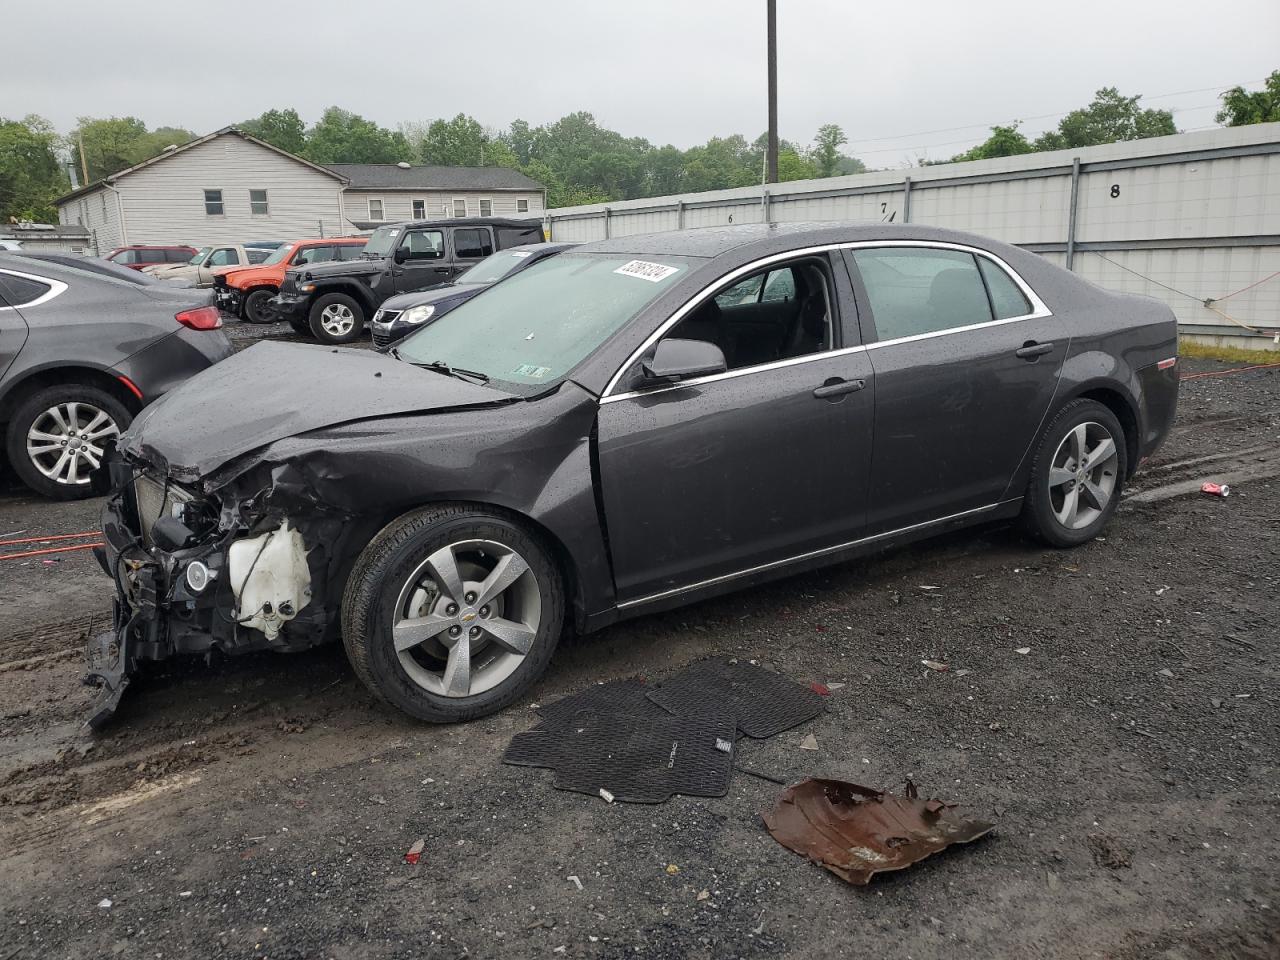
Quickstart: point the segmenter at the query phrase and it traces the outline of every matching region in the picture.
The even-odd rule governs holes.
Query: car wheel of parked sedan
[[[271,318],[265,307],[274,295],[274,291],[267,289],[257,289],[252,291],[246,296],[242,310],[243,317],[248,322],[258,324],[271,322]]]
[[[82,499],[91,495],[90,473],[100,465],[105,442],[118,436],[131,422],[132,416],[121,402],[99,388],[83,384],[68,383],[49,387],[37,392],[19,405],[10,420],[7,439],[7,457],[18,475],[28,487],[45,496],[60,500]]]
[[[1127,448],[1123,428],[1112,411],[1098,401],[1079,399],[1066,405],[1046,430],[1038,448],[1023,509],[1023,524],[1034,537],[1053,547],[1072,547],[1091,540],[1101,531],[1117,507],[1127,469]]]
[[[457,722],[488,715],[510,704],[545,671],[561,634],[565,609],[562,578],[547,548],[521,525],[502,515],[463,505],[439,505],[411,512],[386,526],[362,552],[349,578],[342,605],[342,630],[347,653],[359,678],[376,696],[417,718],[432,722]]]
[[[365,320],[363,309],[354,299],[344,294],[333,293],[319,297],[313,305],[309,315],[311,333],[323,343],[335,344],[351,342],[363,332]]]

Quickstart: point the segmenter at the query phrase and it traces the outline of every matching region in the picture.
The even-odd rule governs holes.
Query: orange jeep
[[[300,240],[282,245],[260,264],[246,267],[235,266],[217,271],[214,277],[215,304],[224,312],[253,323],[269,322],[271,318],[263,308],[277,292],[289,267],[329,261],[358,259],[367,241],[363,236],[337,238]]]

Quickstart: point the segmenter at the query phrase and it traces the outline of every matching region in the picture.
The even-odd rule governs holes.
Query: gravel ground
[[[6,562],[0,580],[0,957],[614,957],[670,958],[879,956],[948,957],[1267,958],[1280,956],[1277,614],[1280,604],[1280,369],[1185,380],[1177,432],[1139,476],[1104,538],[1069,553],[1033,547],[1008,526],[981,528],[616,627],[564,645],[530,699],[498,716],[459,727],[423,727],[373,703],[337,651],[182,662],[151,671],[127,697],[117,722],[98,738],[78,730],[90,693],[80,685],[79,643],[105,619],[111,590],[85,552]],[[739,772],[726,798],[615,805],[551,789],[549,772],[500,764],[508,738],[534,723],[533,707],[609,677],[661,678],[707,655],[749,657],[800,681],[834,684],[824,716],[770,740],[742,744],[739,764],[789,782],[814,774],[896,789],[907,779],[998,824],[993,835],[855,889],[777,845],[759,820],[782,788]],[[93,529],[98,504],[45,504],[11,487],[0,495],[0,532],[71,533]],[[1194,493],[1203,479],[1229,479],[1235,489],[1226,501]],[[1189,361],[1183,374],[1219,372],[1230,365]],[[419,837],[426,847],[417,867],[401,859]],[[812,732],[818,752],[797,749]]]

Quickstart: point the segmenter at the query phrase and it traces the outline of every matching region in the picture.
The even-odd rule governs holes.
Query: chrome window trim
[[[64,282],[47,277],[22,272],[6,268],[0,269],[1,273],[48,285],[50,289],[34,300],[14,305],[0,305],[0,310],[13,310],[31,308],[45,303],[60,295],[68,289],[68,285]]]
[[[817,558],[861,545],[875,542],[951,521],[992,511],[1011,501],[1002,501],[967,510],[900,528],[864,537],[836,545],[817,549],[779,560],[761,564],[735,572],[714,577],[683,586],[677,587],[617,604],[617,610],[623,610],[677,596],[758,573]]]
[[[656,394],[683,387],[699,385],[815,360],[959,333],[1031,319],[1051,317],[1052,313],[1025,280],[999,256],[983,249],[953,242],[924,240],[870,240],[866,241],[838,242],[798,249],[761,258],[736,269],[705,286],[679,308],[637,347],[610,379],[600,400],[601,404]],[[614,390],[625,372],[672,327],[718,291],[726,288],[748,274],[782,261],[838,250],[852,250],[885,247],[918,247],[955,250],[985,257],[1005,272],[1025,295],[1032,307],[1032,312],[1019,316],[865,344],[757,365],[684,381],[670,386],[615,394]]]

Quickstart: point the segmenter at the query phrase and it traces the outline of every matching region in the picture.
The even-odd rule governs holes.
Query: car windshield
[[[272,252],[266,259],[262,261],[262,265],[273,265],[285,261],[294,248],[289,245],[281,245]]]
[[[496,253],[474,265],[457,277],[455,282],[461,284],[491,284],[505,276],[533,254],[529,251],[509,250]]]
[[[635,258],[624,255],[563,254],[545,259],[461,305],[404,340],[399,347],[400,358],[415,363],[442,362],[456,368],[477,372],[515,388],[518,393],[540,392],[561,379],[648,304],[690,270],[690,260],[674,257]]]
[[[190,264],[200,264],[208,254],[212,248],[207,246],[199,249],[191,258],[188,262]]]
[[[378,228],[369,236],[361,255],[372,257],[385,257],[389,254],[399,230],[398,226],[393,225]]]

